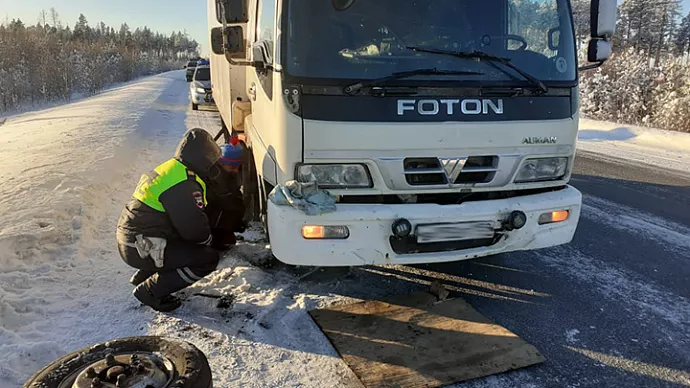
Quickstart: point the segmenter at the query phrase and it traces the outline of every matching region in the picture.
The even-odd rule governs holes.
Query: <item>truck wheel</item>
[[[23,388],[109,387],[114,386],[128,388],[139,387],[162,388],[212,388],[212,374],[206,356],[192,344],[176,339],[152,336],[141,336],[118,339],[77,350],[56,360],[39,371],[24,384]]]
[[[259,202],[260,193],[255,162],[251,148],[247,147],[245,153],[245,159],[242,168],[241,174],[243,193],[246,208],[245,221],[261,221],[261,214]]]
[[[196,110],[194,111],[198,110],[198,104],[196,104],[192,103],[192,110]]]
[[[267,203],[268,199],[268,195],[273,189],[275,187],[265,180],[261,179],[263,184],[259,187],[260,193],[260,197],[261,213],[260,217],[264,231],[268,240],[270,241],[270,237],[268,227]]]

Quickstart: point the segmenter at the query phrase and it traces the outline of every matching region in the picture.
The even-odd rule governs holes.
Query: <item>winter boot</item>
[[[146,282],[140,284],[134,289],[133,294],[140,302],[160,312],[170,312],[180,307],[182,302],[177,298],[171,295],[168,295],[161,298],[155,297],[150,291]]]
[[[135,286],[137,286],[141,283],[143,282],[155,273],[156,272],[143,270],[138,270],[130,279],[130,283]]]

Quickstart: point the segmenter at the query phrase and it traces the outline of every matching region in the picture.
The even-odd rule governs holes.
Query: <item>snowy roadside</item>
[[[17,387],[32,373],[59,355],[97,339],[111,336],[118,332],[117,320],[128,317],[111,304],[127,306],[117,272],[122,270],[113,245],[113,227],[118,212],[141,168],[149,168],[174,144],[158,132],[177,136],[184,131],[184,111],[178,110],[180,96],[166,96],[165,92],[179,75],[171,73],[129,83],[97,96],[55,108],[10,117],[0,129],[0,162],[3,166],[0,189],[0,351],[0,387]],[[145,320],[132,314],[131,322]]]
[[[253,229],[245,233],[246,240],[222,261],[219,270],[190,289],[186,304],[173,314],[158,314],[135,303],[128,280],[133,271],[120,260],[114,240],[114,227],[122,208],[142,172],[169,158],[186,128],[218,128],[217,113],[189,110],[188,86],[181,71],[141,79],[110,92],[59,107],[10,117],[0,129],[0,161],[4,168],[0,175],[0,308],[0,388],[20,387],[31,374],[61,355],[92,344],[120,337],[154,334],[188,339],[208,355],[214,375],[214,386],[250,385],[263,386],[300,385],[310,387],[356,385],[356,379],[308,316],[305,308],[343,297],[321,296],[309,298],[293,289],[299,278],[290,272],[261,270],[243,259],[267,253],[261,233]],[[217,309],[214,300],[191,295],[199,291],[232,293],[237,297],[232,309]]]
[[[690,133],[686,133],[634,126],[630,126],[622,124],[581,118],[578,137],[578,150],[599,154],[601,158],[626,161],[635,164],[647,164],[666,169],[676,170],[687,173],[690,165]]]

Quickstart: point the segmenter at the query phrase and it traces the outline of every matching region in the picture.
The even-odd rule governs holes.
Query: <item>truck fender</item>
[[[256,166],[257,173],[261,179],[265,180],[272,185],[276,185],[277,179],[277,164],[271,151],[273,151],[272,147],[267,148],[260,137],[256,134],[251,121],[251,114],[246,118],[245,127],[245,145],[252,154],[254,162]]]

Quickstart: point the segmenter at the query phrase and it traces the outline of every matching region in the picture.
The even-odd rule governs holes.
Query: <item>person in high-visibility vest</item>
[[[181,305],[181,301],[172,294],[195,283],[215,270],[219,262],[219,251],[213,247],[213,226],[207,213],[210,198],[217,197],[213,189],[229,171],[218,163],[222,156],[221,149],[206,130],[196,128],[187,132],[179,143],[174,157],[161,164],[152,171],[142,175],[132,197],[123,210],[117,225],[117,240],[120,254],[125,263],[139,270],[130,281],[136,286],[132,294],[141,302],[158,311],[173,311]]]

